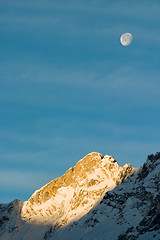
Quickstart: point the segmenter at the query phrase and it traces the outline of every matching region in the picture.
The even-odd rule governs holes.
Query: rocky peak
[[[158,152],[155,154],[148,155],[147,162],[148,160],[154,163],[155,162],[160,159],[160,152]]]
[[[64,225],[76,219],[77,220],[85,214],[96,204],[101,200],[107,191],[111,190],[120,183],[127,178],[134,172],[134,168],[130,164],[126,164],[124,167],[120,167],[113,157],[106,155],[103,157],[100,153],[92,152],[84,157],[84,158],[77,162],[76,166],[71,168],[63,175],[59,178],[55,179],[40,189],[35,192],[28,201],[24,203],[22,210],[22,218],[28,221],[44,222],[51,223],[57,226]]]
[[[142,168],[135,169],[130,164],[126,164],[121,168],[113,157],[107,155],[103,157],[101,154],[93,152],[89,154],[78,162],[75,167],[71,168],[62,176],[52,181],[34,193],[28,201],[23,204],[17,200],[7,204],[0,204],[0,239],[29,240],[27,239],[44,240],[60,240],[64,239],[91,240],[106,239],[129,240],[133,239],[142,240],[152,239],[159,240],[160,238],[160,152],[153,155],[149,155],[146,162]],[[72,223],[64,228],[56,228],[67,224]]]
[[[21,213],[22,203],[17,199],[12,202],[8,204],[0,204],[0,227],[1,231],[0,238],[1,238],[1,233],[3,236],[3,233],[8,232],[12,233],[13,232],[18,232],[20,227],[21,222],[20,211]],[[9,238],[5,237],[1,239],[8,239]]]
[[[151,173],[160,163],[160,152],[158,152],[155,154],[148,155],[147,160],[143,165],[141,172],[139,174],[139,178],[142,179],[146,178],[150,172]]]
[[[148,157],[146,163],[144,164],[149,170],[149,167],[152,171],[160,162],[160,152],[158,152],[155,154],[148,155]]]
[[[112,191],[107,192],[100,203],[86,215],[86,216],[76,223],[71,224],[68,228],[68,232],[71,232],[68,239],[72,239],[76,231],[79,231],[78,240],[82,239],[86,240],[97,239],[106,239],[129,240],[133,239],[142,240],[147,240],[151,239],[160,240],[160,168],[160,153],[156,153],[155,155],[149,155],[143,167],[139,169],[138,173],[133,176],[120,184]],[[56,240],[64,239],[61,234],[59,239],[56,235]],[[63,235],[65,237],[67,231]]]

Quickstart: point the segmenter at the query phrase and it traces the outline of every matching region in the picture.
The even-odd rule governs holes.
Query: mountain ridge
[[[56,225],[51,222],[38,222],[23,218],[21,214],[24,204],[16,200],[8,205],[0,204],[0,239],[11,240],[26,240],[30,239],[39,240],[71,240],[75,239],[80,240],[104,240],[108,239],[119,240],[149,240],[153,239],[158,240],[160,239],[160,161],[160,153],[149,155],[142,168],[137,169],[125,167],[124,169],[120,166],[116,168],[117,164],[113,157],[106,155],[106,157],[94,153],[98,163],[102,161],[107,162],[110,167],[116,167],[109,170],[116,170],[116,176],[121,176],[121,181],[114,185],[115,187],[109,191],[107,191],[99,197],[99,201],[88,210],[85,214],[78,218],[63,224]],[[123,172],[122,176],[117,174]],[[91,171],[93,166],[89,167]],[[129,173],[124,171],[128,169]],[[90,186],[95,187],[96,185]]]
[[[30,220],[38,222],[48,222],[53,224],[57,226],[67,224],[75,219],[77,220],[88,212],[94,205],[100,201],[104,194],[109,190],[111,190],[125,178],[129,177],[130,174],[136,170],[130,164],[126,164],[122,167],[119,166],[115,159],[111,156],[106,155],[103,157],[101,153],[93,152],[86,155],[83,159],[79,160],[75,166],[67,170],[65,174],[58,178],[53,180],[34,193],[27,202],[25,202],[22,208],[22,218],[25,220]]]

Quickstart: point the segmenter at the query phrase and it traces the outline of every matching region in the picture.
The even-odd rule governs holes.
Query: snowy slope
[[[0,204],[0,239],[3,240],[40,240],[44,239],[44,237],[46,233],[50,227],[45,225],[33,225],[22,220],[21,216],[21,212],[22,204],[19,200],[16,200],[8,204]]]
[[[74,239],[81,240],[107,240],[105,239],[114,240],[132,240],[136,239],[141,240],[153,240],[151,239],[160,240],[160,152],[155,155],[150,155],[143,167],[139,172],[129,179],[118,186],[113,191],[107,192],[102,201],[84,217],[77,222],[60,231],[55,232],[50,239],[61,240],[59,239],[68,240]]]
[[[111,190],[126,177],[128,177],[134,169],[130,164],[126,164],[124,167],[120,167],[116,161],[112,157],[107,155],[104,157],[99,153],[94,152],[89,154],[77,163],[75,167],[69,169],[63,176],[59,178],[54,180],[40,189],[34,193],[28,201],[24,203],[22,210],[22,216],[24,220],[28,221],[32,221],[38,223],[49,223],[55,226],[62,226],[71,222],[77,220],[87,213],[91,208],[101,200],[107,191]]]
[[[107,155],[104,157],[98,153],[91,153],[77,163],[75,167],[70,169],[60,178],[54,180],[34,193],[26,203],[20,203],[17,199],[13,203],[0,205],[0,239],[7,240],[64,240],[123,240],[147,240],[160,240],[160,152],[154,155],[150,155],[142,168],[136,169],[127,164],[121,168],[112,157]]]

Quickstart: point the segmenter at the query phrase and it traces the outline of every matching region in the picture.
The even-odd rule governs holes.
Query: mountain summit
[[[124,167],[120,167],[113,157],[107,155],[103,157],[100,153],[94,152],[89,154],[82,159],[77,163],[75,167],[70,168],[63,176],[52,181],[40,189],[35,192],[27,202],[25,202],[22,208],[22,218],[25,220],[30,221],[50,223],[55,226],[61,226],[69,223],[69,222],[77,220],[84,215],[94,206],[102,199],[106,192],[111,190],[125,179],[129,177],[136,170],[129,164],[124,165]]]
[[[63,176],[52,181],[34,193],[29,200],[23,203],[17,200],[9,204],[0,204],[0,240],[67,240],[136,240],[134,239],[143,240],[160,239],[160,152],[153,155],[149,155],[145,163],[142,168],[135,169],[130,164],[126,164],[121,168],[113,157],[107,155],[103,157],[100,153],[92,152],[78,162],[75,167],[69,169]]]

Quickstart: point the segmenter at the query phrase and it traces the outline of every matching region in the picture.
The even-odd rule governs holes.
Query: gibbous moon
[[[130,45],[133,39],[133,37],[131,33],[125,33],[121,36],[120,41],[123,46],[127,46]]]

